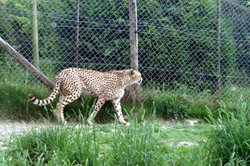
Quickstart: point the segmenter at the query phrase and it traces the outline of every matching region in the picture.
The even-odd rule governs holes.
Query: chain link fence
[[[201,1],[193,0],[186,1],[178,0],[137,0],[138,35],[139,69],[142,73],[144,80],[143,85],[163,87],[170,89],[177,89],[183,87],[197,91],[208,90],[212,92],[219,90],[231,90],[235,88],[244,88],[249,89],[250,81],[250,5],[248,0],[205,0]],[[118,69],[130,68],[129,11],[129,0],[62,0],[37,0],[37,9],[38,35],[38,58],[34,61],[32,38],[32,29],[33,23],[31,19],[34,13],[31,9],[31,0],[10,0],[8,1],[0,1],[0,36],[9,43],[31,62],[35,63],[43,73],[52,79],[58,72],[64,68],[75,66],[104,71]],[[34,78],[18,65],[7,53],[0,51],[0,78],[8,82],[21,84],[34,82]]]

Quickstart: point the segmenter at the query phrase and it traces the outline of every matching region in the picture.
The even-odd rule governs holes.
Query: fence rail
[[[144,85],[164,87],[170,89],[177,89],[184,86],[197,91],[208,90],[212,92],[227,90],[232,87],[240,87],[249,88],[250,82],[250,8],[248,0],[209,0],[201,1],[191,0],[187,1],[175,0],[137,0],[137,15],[134,19],[137,23],[132,35],[138,35],[138,43],[131,44],[131,23],[129,11],[129,0],[112,0],[108,1],[100,0],[79,0],[75,1],[41,0],[37,1],[37,9],[31,8],[31,0],[24,0],[20,1],[10,0],[0,2],[0,36],[8,42],[31,62],[37,61],[37,65],[49,78],[53,78],[58,71],[66,67],[77,66],[101,70],[122,69],[131,67],[131,54],[130,50],[138,47],[138,66],[144,77]],[[34,80],[26,71],[20,68],[7,53],[0,51],[0,76],[2,80],[19,83],[20,84],[33,82]],[[33,20],[37,14],[38,29],[38,52],[36,56],[32,52],[35,47],[32,43],[32,28],[34,24]],[[133,57],[137,58],[137,50]],[[137,68],[134,64],[133,63],[132,68]],[[35,39],[33,35],[33,44]]]

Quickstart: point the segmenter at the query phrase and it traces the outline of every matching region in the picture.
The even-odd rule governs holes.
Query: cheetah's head
[[[128,82],[129,85],[136,84],[141,84],[143,79],[142,78],[141,73],[137,70],[130,69],[129,71],[128,69],[129,83]]]

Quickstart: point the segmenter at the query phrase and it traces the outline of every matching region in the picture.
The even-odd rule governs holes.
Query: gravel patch
[[[45,126],[44,124],[38,123],[33,123],[21,122],[6,120],[0,120],[0,150],[2,150],[6,148],[5,146],[8,141],[9,141],[10,137],[14,134],[16,135],[27,132],[28,131],[32,128],[39,128]]]

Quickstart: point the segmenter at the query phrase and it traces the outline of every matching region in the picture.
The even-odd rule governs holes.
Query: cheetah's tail
[[[61,83],[62,82],[58,81],[55,84],[55,85],[52,92],[51,93],[47,98],[41,100],[37,99],[34,95],[30,94],[28,96],[29,100],[34,104],[36,105],[43,106],[50,104],[56,97],[59,92]]]

